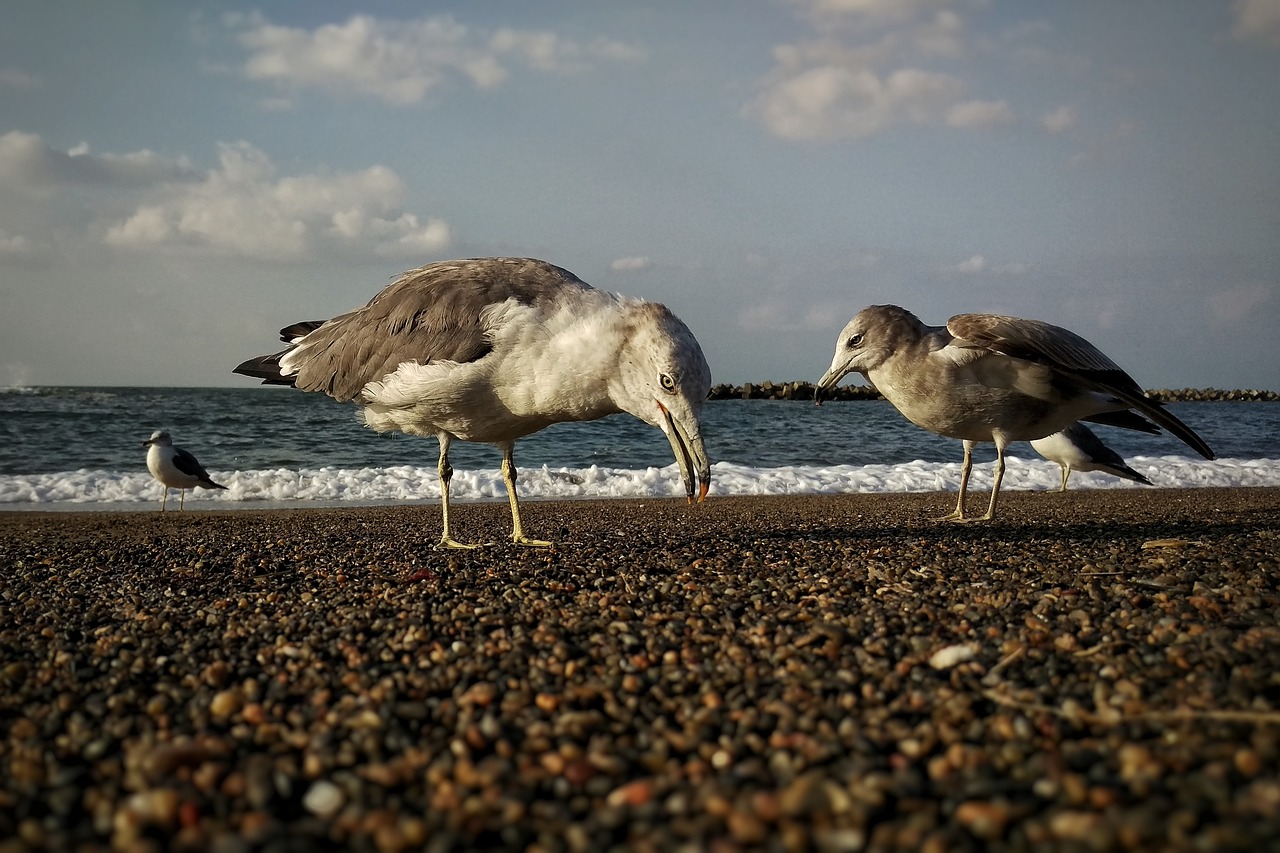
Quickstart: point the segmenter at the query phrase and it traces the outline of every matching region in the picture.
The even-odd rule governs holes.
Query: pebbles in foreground
[[[981,528],[934,524],[938,494],[712,500],[691,509],[676,501],[528,503],[529,520],[565,543],[547,551],[499,545],[466,554],[437,550],[433,506],[258,512],[0,514],[0,849],[312,850],[317,849],[741,850],[1263,849],[1280,841],[1280,488],[1009,493],[1004,520]],[[501,540],[508,522],[505,503],[473,506],[461,535]]]

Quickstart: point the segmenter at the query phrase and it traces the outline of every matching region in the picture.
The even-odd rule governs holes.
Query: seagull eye
[[[659,375],[659,381],[663,389],[668,392],[674,392],[676,389],[676,383],[673,377],[670,374],[664,373]]]
[[[846,344],[848,348],[852,349],[858,347],[861,343],[864,337],[860,334],[855,334],[848,337]]]

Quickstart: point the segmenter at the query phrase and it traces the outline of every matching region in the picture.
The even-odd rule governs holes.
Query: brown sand
[[[122,849],[594,849],[1264,849],[1280,839],[1280,489],[1122,490],[1002,495],[1001,520],[981,526],[932,523],[951,503],[942,494],[716,499],[692,508],[671,500],[526,503],[528,532],[564,543],[552,549],[437,550],[437,506],[167,513],[0,513],[0,840],[0,849]],[[510,528],[505,504],[458,505],[455,535],[501,541]]]

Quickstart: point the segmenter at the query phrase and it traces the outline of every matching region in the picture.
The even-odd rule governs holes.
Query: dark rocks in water
[[[805,381],[781,382],[765,381],[758,383],[746,383],[740,386],[722,383],[712,386],[708,399],[713,400],[748,399],[792,400],[813,400],[814,383]],[[1149,397],[1165,402],[1280,402],[1280,392],[1260,389],[1240,389],[1234,390],[1185,388],[1181,389],[1155,389],[1146,391]],[[828,392],[827,399],[841,401],[882,400],[882,395],[872,387],[842,385]]]

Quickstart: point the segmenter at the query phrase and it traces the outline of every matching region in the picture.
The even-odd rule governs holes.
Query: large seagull
[[[482,258],[435,263],[407,272],[362,307],[327,321],[304,321],[280,330],[286,350],[244,361],[233,372],[357,403],[371,429],[437,437],[443,526],[441,545],[473,548],[452,538],[449,520],[450,444],[455,439],[496,445],[503,453],[502,470],[512,513],[514,543],[525,545],[551,544],[525,536],[519,509],[513,448],[516,440],[559,422],[586,421],[625,411],[663,431],[670,442],[689,499],[703,500],[709,488],[710,467],[701,432],[700,412],[710,389],[710,371],[697,341],[686,325],[663,305],[594,289],[566,270],[540,260],[524,258]]]

